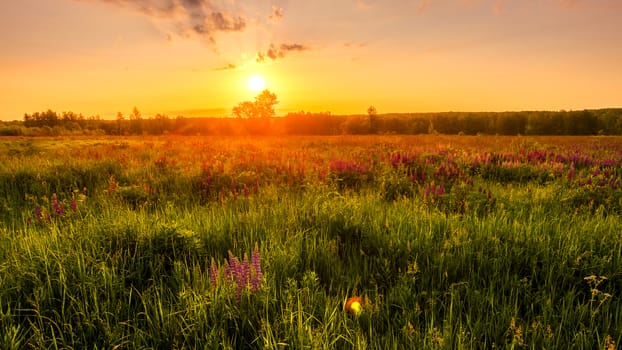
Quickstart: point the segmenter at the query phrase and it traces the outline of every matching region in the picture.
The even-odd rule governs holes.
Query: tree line
[[[474,112],[412,113],[397,113],[379,114],[373,106],[367,110],[367,114],[351,115],[333,115],[329,112],[315,113],[301,111],[277,117],[272,106],[277,102],[273,93],[253,102],[243,102],[233,110],[235,117],[225,118],[185,118],[181,116],[171,118],[161,113],[145,118],[137,108],[126,116],[119,112],[114,120],[106,120],[96,116],[88,117],[72,112],[57,113],[51,110],[24,115],[23,121],[4,122],[0,123],[0,136],[21,136],[90,135],[96,134],[109,135],[158,135],[170,133],[188,135],[265,135],[269,134],[284,135],[393,134],[456,134],[473,135],[477,134],[520,135],[622,135],[622,108],[573,111]]]
[[[51,110],[29,114],[25,114],[22,121],[0,122],[0,136],[48,136],[71,135],[159,135],[172,132],[180,128],[184,120],[184,116],[178,116],[174,119],[164,114],[159,114],[145,118],[135,106],[133,110],[126,118],[122,112],[118,112],[114,120],[103,119],[98,115],[86,117],[84,115],[72,112],[63,112],[59,113]]]
[[[144,117],[136,110],[126,117],[120,112],[115,120],[106,120],[96,117],[85,118],[81,115],[70,112],[57,113],[49,110],[25,115],[24,121],[4,122],[0,125],[0,136],[21,136],[92,135],[159,135],[171,133],[190,135],[196,134],[219,135],[241,135],[282,134],[289,135],[390,134],[462,134],[466,135],[485,134],[512,135],[622,135],[622,109],[600,109],[596,110],[570,111],[488,112],[405,113],[344,115],[333,115],[329,112],[316,113],[304,112],[297,112],[278,117],[198,118],[170,117],[160,114],[150,117]]]

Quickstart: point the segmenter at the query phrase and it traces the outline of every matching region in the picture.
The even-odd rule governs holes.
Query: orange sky
[[[622,107],[622,0],[349,0],[22,0],[0,2],[0,120],[22,119],[23,114],[50,109],[113,118],[118,111],[128,115],[135,105],[145,117],[160,113],[176,116],[227,116],[238,102],[252,99],[255,93],[248,88],[248,78],[260,74],[266,81],[266,87],[278,95],[277,115],[298,110],[339,113],[364,113],[371,104],[381,113],[396,112],[546,110]]]

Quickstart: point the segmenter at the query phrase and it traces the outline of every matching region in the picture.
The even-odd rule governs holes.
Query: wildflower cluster
[[[359,161],[354,161],[338,159],[334,159],[329,163],[329,168],[332,179],[342,188],[358,188],[363,182],[367,181],[369,177],[370,167],[366,164]]]
[[[452,138],[436,135],[398,138],[391,136],[378,136],[362,138],[330,138],[322,139],[304,138],[272,140],[250,144],[244,139],[228,140],[190,138],[171,142],[124,145],[102,145],[98,152],[106,155],[108,166],[92,190],[93,196],[102,193],[112,194],[134,207],[138,208],[171,198],[185,200],[183,188],[191,188],[190,199],[205,204],[213,202],[223,204],[252,198],[265,189],[283,191],[303,191],[316,185],[335,186],[338,190],[357,191],[381,188],[383,197],[388,200],[418,197],[427,205],[437,207],[444,202],[463,202],[466,209],[479,207],[473,200],[495,200],[477,189],[483,183],[492,181],[497,185],[557,182],[573,191],[572,203],[589,209],[603,206],[614,212],[621,212],[622,184],[622,145],[618,142],[603,140],[568,144],[569,140],[561,139],[541,144],[531,139],[507,141],[496,137]],[[51,217],[69,210],[69,203],[66,199],[62,207],[52,208],[53,202],[48,202]],[[75,155],[91,159],[94,151],[81,151]],[[125,173],[124,168],[138,170]]]
[[[621,181],[618,175],[615,167],[603,167],[595,166],[588,170],[580,172],[577,177],[573,164],[573,167],[569,169],[567,177],[570,182],[576,178],[576,184],[580,187],[585,187],[590,189],[601,188],[608,188],[613,191],[615,191],[621,187]]]
[[[505,334],[512,338],[512,344],[514,344],[520,346],[520,347],[525,346],[525,342],[523,336],[523,327],[516,321],[515,317],[511,317],[510,324],[508,329]]]
[[[592,309],[591,311],[595,314],[598,310],[606,301],[611,299],[613,296],[612,294],[604,292],[598,287],[609,279],[605,276],[597,276],[592,274],[583,278],[588,284],[590,288],[591,297],[589,303]]]
[[[220,268],[213,258],[209,270],[211,286],[215,290],[219,285],[223,285],[227,288],[235,288],[235,292],[236,300],[240,300],[242,294],[246,289],[251,293],[257,293],[261,288],[261,284],[263,277],[261,266],[261,256],[258,246],[256,245],[249,261],[248,257],[245,253],[243,260],[241,261],[234,255],[230,251],[227,261],[226,259]]]
[[[427,198],[431,196],[440,196],[445,194],[445,186],[444,182],[441,182],[438,186],[433,180],[432,182],[428,184],[425,188],[424,194],[424,198]]]
[[[55,193],[50,198],[44,197],[40,200],[46,205],[35,204],[34,211],[34,219],[38,222],[50,222],[54,218],[60,218],[68,216],[71,213],[74,213],[78,211],[78,202],[76,199],[75,193],[72,193],[71,199],[69,203],[70,213],[65,209],[65,204],[59,199]],[[29,216],[27,219],[27,223],[32,223],[33,219]]]
[[[215,170],[204,163],[201,173],[197,182],[201,200],[205,202],[215,199],[220,203],[224,202],[228,199],[237,200],[241,194],[245,199],[252,194],[257,194],[259,190],[260,180],[256,173],[251,171],[242,172],[235,177],[231,174],[225,172],[224,168],[220,164]]]

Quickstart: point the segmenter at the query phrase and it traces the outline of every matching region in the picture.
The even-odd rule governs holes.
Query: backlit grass
[[[0,242],[0,348],[261,348],[392,349],[413,348],[448,349],[517,348],[578,349],[613,348],[622,342],[622,238],[620,174],[622,142],[617,138],[578,138],[572,143],[567,138],[429,137],[332,137],[269,139],[228,139],[182,138],[69,140],[31,139],[1,141],[0,190],[4,198]],[[250,264],[255,247],[261,258],[261,283],[239,289],[235,278],[226,279],[224,270],[233,259]],[[344,301],[355,294],[366,299],[362,314],[356,318],[344,311]],[[221,272],[215,284],[210,269],[213,261]]]

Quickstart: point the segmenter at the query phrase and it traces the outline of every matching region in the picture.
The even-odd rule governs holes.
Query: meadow
[[[190,137],[172,136],[154,137],[2,138],[0,147],[0,349],[255,349],[616,349],[622,342],[622,137],[604,136],[574,137],[445,136]],[[353,295],[365,300],[360,316],[344,311],[344,302]]]

